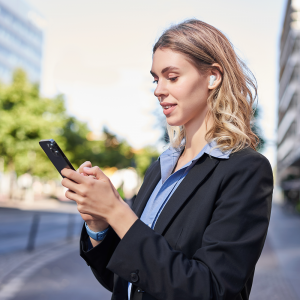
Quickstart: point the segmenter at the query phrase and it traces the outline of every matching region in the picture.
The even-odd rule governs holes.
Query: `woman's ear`
[[[209,80],[208,89],[214,89],[217,87],[218,87],[222,80],[223,75],[222,72],[223,72],[222,68],[219,64],[215,63],[211,66],[215,68],[213,68],[209,71],[208,76],[209,76]]]

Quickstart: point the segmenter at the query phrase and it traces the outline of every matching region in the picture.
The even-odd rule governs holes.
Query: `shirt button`
[[[138,273],[133,272],[135,273],[131,273],[131,281],[133,282],[137,282],[139,279],[138,275],[136,274]]]

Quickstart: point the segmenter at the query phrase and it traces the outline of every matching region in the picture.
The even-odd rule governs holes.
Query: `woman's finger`
[[[99,180],[103,179],[107,179],[107,177],[98,166],[97,166],[90,168],[86,167],[85,166],[83,171],[88,175],[91,175],[95,177],[95,178]]]
[[[82,197],[79,195],[70,190],[68,190],[65,192],[65,196],[69,199],[75,201],[77,204],[82,201]]]
[[[65,169],[61,170],[61,174],[65,177],[66,177],[71,180],[75,182],[76,183],[82,183],[86,182],[87,179],[83,176],[81,175],[77,172],[73,170],[67,168],[63,168]]]
[[[63,186],[74,192],[78,194],[80,194],[79,186],[80,185],[76,183],[67,178],[63,178],[61,182]]]
[[[92,166],[91,162],[89,161],[84,162],[78,169],[77,172],[82,173],[83,173],[83,168],[86,167],[91,168]]]

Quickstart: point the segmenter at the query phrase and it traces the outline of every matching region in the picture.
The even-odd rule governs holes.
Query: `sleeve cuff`
[[[101,243],[95,247],[91,247],[90,242],[89,236],[87,233],[85,225],[83,225],[80,242],[80,254],[83,259],[90,265],[95,267],[95,269],[97,265],[107,264],[113,252],[120,240],[116,234],[110,226],[105,237]]]

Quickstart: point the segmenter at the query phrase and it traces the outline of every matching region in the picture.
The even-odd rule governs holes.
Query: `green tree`
[[[78,168],[82,163],[88,159],[92,150],[91,147],[91,142],[87,141],[87,136],[90,131],[86,123],[82,122],[71,116],[67,118],[61,131],[62,131],[61,136],[64,141],[61,147],[64,152],[74,167],[74,168]]]
[[[157,159],[159,155],[158,151],[153,147],[151,146],[147,146],[135,152],[135,161],[137,172],[143,177],[147,169],[153,161]]]
[[[19,175],[28,172],[34,175],[44,176],[54,174],[53,168],[49,168],[42,152],[38,144],[39,140],[49,137],[55,138],[60,143],[64,141],[61,138],[60,133],[66,118],[64,103],[62,96],[58,96],[54,99],[40,98],[38,85],[29,83],[26,76],[25,72],[21,70],[17,70],[13,76],[12,85],[0,85],[0,156],[4,158],[5,166],[7,171],[15,171]]]
[[[134,158],[134,154],[131,147],[125,140],[118,139],[114,133],[109,132],[108,128],[104,127],[103,130],[103,136],[102,141],[98,142],[100,152],[98,154],[96,159],[98,160],[99,166],[106,167],[116,166],[118,169],[132,166]]]
[[[90,161],[94,164],[104,168],[109,167],[115,166],[119,169],[121,168],[134,167],[137,171],[139,175],[143,177],[147,169],[153,160],[157,159],[159,155],[155,147],[147,146],[143,148],[138,150],[134,150],[125,140],[118,139],[116,135],[109,131],[105,126],[103,129],[102,139],[99,141],[88,142],[90,143],[86,154]]]
[[[4,160],[5,171],[14,171],[19,175],[27,172],[33,175],[46,178],[59,178],[59,175],[39,145],[39,141],[43,139],[55,139],[67,156],[75,168],[87,160],[91,161],[93,165],[97,165],[102,168],[114,166],[118,168],[124,168],[132,166],[136,166],[140,174],[143,175],[146,169],[153,159],[158,154],[152,149],[147,147],[138,153],[135,153],[128,143],[124,140],[118,138],[106,128],[103,129],[102,140],[97,140],[90,138],[91,133],[86,123],[80,121],[66,113],[64,97],[60,95],[52,99],[44,98],[39,95],[39,86],[29,82],[24,71],[20,69],[15,71],[11,85],[0,85],[0,155]]]

